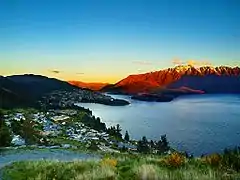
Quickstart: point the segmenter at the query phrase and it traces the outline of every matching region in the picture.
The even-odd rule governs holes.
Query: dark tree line
[[[128,133],[128,131],[126,131],[125,135],[124,140],[128,142],[129,140],[130,142],[130,137]]]
[[[112,136],[120,140],[122,139],[122,135],[121,132],[122,130],[119,124],[117,124],[115,128],[115,126],[111,126],[111,127],[107,129],[107,133],[111,136]]]
[[[0,147],[3,147],[10,146],[11,142],[12,139],[10,130],[8,126],[6,124],[1,118],[0,120]]]
[[[9,146],[11,143],[12,138],[11,136],[11,132],[9,128],[4,121],[3,116],[3,114],[0,110],[0,147],[2,147]]]
[[[2,115],[0,111],[0,147],[4,147],[9,146],[11,145],[12,137],[12,133],[18,135],[20,135],[26,142],[26,144],[34,144],[39,142],[40,134],[35,128],[34,129],[35,123],[30,119],[32,118],[28,115],[26,115],[26,120],[16,121],[12,121],[11,124],[11,128],[10,128],[7,126],[5,120],[4,122],[3,113]]]
[[[155,151],[159,154],[161,154],[168,151],[170,149],[169,145],[169,141],[168,143],[166,135],[163,135],[161,136],[159,141],[148,141],[146,137],[144,135],[142,139],[138,141],[138,143],[137,148],[138,152],[143,153],[153,153],[151,152]]]
[[[77,114],[76,120],[79,120],[80,119],[83,124],[89,127],[98,131],[105,131],[107,130],[106,125],[105,123],[101,122],[100,118],[98,116],[97,118],[86,112],[81,112],[78,116]]]

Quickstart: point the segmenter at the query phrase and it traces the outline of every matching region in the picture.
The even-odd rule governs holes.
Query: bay
[[[171,146],[181,151],[186,151],[198,156],[202,154],[206,154],[216,152],[222,152],[225,148],[229,148],[240,145],[240,95],[220,95],[201,95],[183,96],[178,98],[171,102],[147,102],[132,100],[129,96],[117,95],[111,95],[112,97],[127,100],[131,102],[131,104],[127,106],[108,106],[99,104],[85,103],[79,103],[77,104],[93,111],[93,115],[100,118],[108,127],[119,123],[123,130],[123,135],[127,129],[131,137],[138,140],[145,135],[148,139],[159,140],[160,135],[166,134]]]

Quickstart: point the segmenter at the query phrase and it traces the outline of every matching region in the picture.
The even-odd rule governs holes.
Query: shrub
[[[220,155],[216,153],[214,154],[212,154],[208,156],[204,157],[204,162],[205,162],[210,165],[213,166],[219,166],[221,162],[221,158],[222,159]]]
[[[117,165],[117,160],[116,159],[112,159],[107,158],[105,159],[104,159],[101,161],[101,165],[104,166],[116,167]]]
[[[223,154],[222,159],[222,165],[227,167],[230,168],[231,168],[237,171],[240,171],[240,147],[236,147],[235,149],[231,150],[226,149]]]
[[[182,166],[185,162],[185,157],[178,153],[173,153],[167,157],[164,161],[166,165],[171,167],[176,168]]]

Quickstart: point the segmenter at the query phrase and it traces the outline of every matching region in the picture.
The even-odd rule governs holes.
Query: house
[[[21,146],[25,145],[25,140],[19,135],[14,135],[12,140],[11,143],[12,145],[17,146]]]
[[[26,119],[22,113],[16,113],[16,114],[13,119],[16,121],[26,120]]]
[[[56,116],[52,117],[53,121],[63,121],[68,119],[71,117],[64,115],[59,115],[61,116]]]
[[[99,140],[99,138],[97,137],[92,137],[91,140]]]
[[[120,142],[117,144],[118,148],[124,148],[124,147],[131,150],[137,150],[137,146],[127,143]]]

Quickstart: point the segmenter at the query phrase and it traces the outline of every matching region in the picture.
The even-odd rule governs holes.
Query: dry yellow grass
[[[142,165],[137,168],[135,174],[136,172],[136,178],[140,180],[158,180],[158,175],[156,169],[158,168],[154,165],[148,164],[144,164]]]

